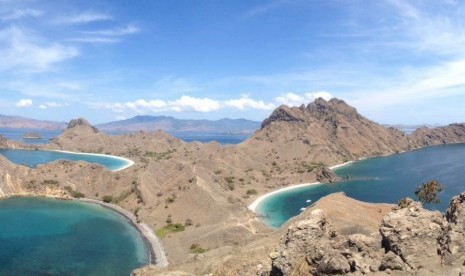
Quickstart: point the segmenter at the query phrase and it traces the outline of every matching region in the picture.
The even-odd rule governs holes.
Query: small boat
[[[299,209],[301,210],[299,211],[302,211],[307,210],[305,209],[307,208],[303,207]]]
[[[305,201],[307,202],[305,203],[310,203],[312,201],[309,199]]]

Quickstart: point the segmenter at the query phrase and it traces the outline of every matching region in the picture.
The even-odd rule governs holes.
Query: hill
[[[63,122],[59,122],[42,120],[38,120],[17,116],[12,116],[0,115],[0,128],[22,128],[33,129],[56,130],[61,130],[67,127],[67,123]]]
[[[123,131],[123,132],[146,131],[151,131],[162,130],[168,132],[197,132],[220,133],[252,133],[257,130],[260,126],[259,122],[242,119],[231,119],[209,120],[189,120],[178,119],[167,116],[137,116],[129,119],[111,122],[97,125],[96,127],[102,131],[107,132]]]

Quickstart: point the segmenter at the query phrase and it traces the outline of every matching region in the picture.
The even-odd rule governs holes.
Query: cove
[[[104,166],[112,171],[116,171],[124,169],[134,164],[131,160],[115,156],[99,154],[81,153],[58,151],[35,150],[13,149],[0,149],[0,154],[2,155],[15,164],[19,164],[34,168],[38,165],[53,162],[62,159],[72,161],[84,161],[90,163],[97,163]]]
[[[465,191],[465,144],[452,144],[448,145],[433,146],[417,150],[381,157],[377,157],[359,161],[334,169],[335,173],[341,177],[349,175],[352,179],[337,183],[306,186],[277,193],[266,198],[258,204],[256,210],[263,222],[274,229],[279,227],[290,218],[299,214],[302,208],[307,207],[322,197],[337,192],[343,192],[348,196],[362,201],[376,203],[397,203],[401,198],[408,197],[415,198],[414,191],[418,185],[432,179],[436,179],[446,188],[440,195],[441,203],[426,205],[427,209],[445,211],[450,201],[453,196]],[[306,202],[311,199],[311,203]]]
[[[131,270],[148,264],[150,255],[146,244],[139,233],[124,216],[101,206],[72,200],[61,200],[42,198],[17,197],[0,200],[0,243],[2,248],[0,252],[0,275],[130,275]]]

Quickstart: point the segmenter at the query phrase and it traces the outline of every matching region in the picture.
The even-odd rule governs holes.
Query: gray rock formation
[[[79,127],[90,128],[91,128],[94,133],[98,133],[99,131],[99,130],[90,124],[86,119],[82,118],[77,118],[79,119],[74,119],[69,122],[68,125],[67,130]]]
[[[413,269],[417,269],[423,267],[427,264],[429,265],[434,264],[440,266],[441,262],[438,252],[439,248],[438,240],[442,233],[442,229],[446,223],[441,213],[428,211],[422,208],[421,203],[410,200],[404,208],[398,208],[384,217],[380,228],[380,232],[382,236],[382,242],[383,246],[387,252],[391,252],[398,256],[407,266]],[[390,258],[397,264],[399,259]]]
[[[409,199],[405,200],[401,206],[395,208],[383,218],[379,230],[381,238],[360,234],[356,234],[348,236],[340,235],[334,231],[324,212],[319,209],[315,210],[301,220],[296,221],[290,225],[286,233],[282,238],[275,252],[269,254],[272,261],[272,275],[339,275],[357,272],[365,274],[378,271],[385,271],[389,273],[394,271],[432,275],[449,275],[457,270],[457,274],[464,271],[465,251],[465,192],[460,195],[454,197],[445,215],[435,211],[429,211],[423,208],[420,203]]]
[[[445,217],[448,223],[443,230],[443,234],[439,241],[441,248],[441,253],[444,265],[461,265],[465,264],[465,192],[452,199],[451,203],[445,214]]]

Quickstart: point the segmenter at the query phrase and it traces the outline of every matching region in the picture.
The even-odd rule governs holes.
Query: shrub
[[[185,224],[186,227],[194,225],[193,224],[193,223],[192,219],[188,218],[185,220],[184,226]]]
[[[440,200],[438,194],[444,190],[444,187],[436,180],[431,180],[418,186],[414,192],[418,200],[423,203],[440,203]]]
[[[110,195],[105,195],[105,197],[104,195],[102,199],[103,201],[103,202],[107,203],[111,203],[113,201],[113,197]]]
[[[183,224],[179,223],[174,223],[176,224],[169,223],[163,227],[156,230],[156,235],[161,238],[163,238],[170,233],[181,232],[185,230],[185,226]]]
[[[256,195],[257,194],[257,190],[255,189],[248,189],[246,193],[248,195]]]
[[[208,251],[208,249],[205,249],[200,246],[197,244],[192,244],[190,248],[190,253],[195,254],[199,254],[204,253]]]

